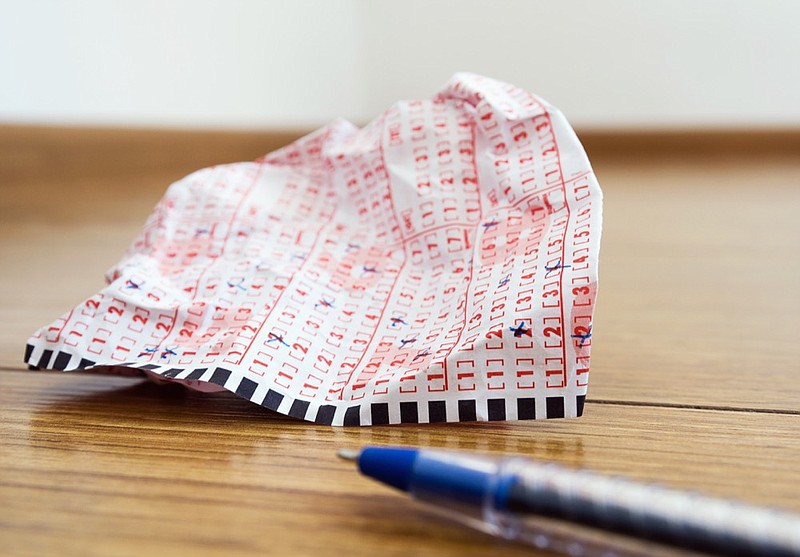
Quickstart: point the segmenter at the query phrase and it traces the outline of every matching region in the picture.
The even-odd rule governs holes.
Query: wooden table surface
[[[205,395],[137,379],[88,374],[27,372],[21,361],[27,336],[101,287],[103,272],[120,256],[167,185],[190,170],[213,163],[254,158],[285,138],[257,135],[38,130],[0,126],[0,516],[0,553],[7,555],[501,555],[533,555],[534,550],[472,532],[439,517],[400,494],[363,478],[334,455],[337,449],[372,444],[420,445],[524,455],[800,511],[800,155],[740,149],[704,153],[590,154],[605,196],[600,291],[594,327],[591,381],[584,417],[566,420],[345,428],[319,426],[278,415],[231,395]]]

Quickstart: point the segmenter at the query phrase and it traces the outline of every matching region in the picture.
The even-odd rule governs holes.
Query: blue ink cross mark
[[[508,274],[499,282],[499,286],[504,286],[510,282],[510,278],[511,276],[512,275]]]
[[[524,335],[528,336],[532,336],[532,329],[526,329],[523,321],[522,323],[515,327],[509,327],[509,330],[513,332],[516,339]]]
[[[166,359],[170,356],[177,356],[177,353],[174,351],[178,348],[176,347],[174,348],[165,348],[162,353],[160,357],[162,359]]]
[[[579,347],[583,347],[586,341],[592,338],[592,326],[590,325],[587,333],[583,334],[575,334],[571,335],[571,338],[580,339],[579,343]]]
[[[430,352],[427,348],[415,355],[413,359],[412,358],[412,362],[416,361],[420,358],[422,358],[430,355]]]
[[[406,325],[409,324],[402,319],[403,318],[396,317],[392,317],[391,320],[391,327],[395,327],[398,325]]]
[[[285,342],[283,337],[282,335],[278,335],[272,332],[270,332],[268,336],[271,337],[265,342],[269,343],[270,342],[277,341],[281,344],[288,347],[291,346],[286,342]]]
[[[416,342],[417,338],[415,335],[414,337],[401,339],[401,343],[400,348],[406,348],[406,345],[409,344]]]
[[[144,351],[139,354],[138,357],[141,357],[147,355],[151,355],[151,356],[157,352],[157,348],[156,347],[152,347],[152,348],[145,347]]]
[[[492,228],[499,225],[499,222],[493,217],[491,221],[486,223],[483,223],[482,226],[483,226],[485,231],[489,231]]]
[[[198,238],[200,235],[209,233],[209,229],[205,228],[197,228],[195,232],[194,238]]]
[[[559,269],[563,269],[571,267],[571,265],[561,265],[562,261],[563,260],[559,259],[554,266],[551,267],[547,265],[544,266],[545,270],[547,271],[545,277],[547,278],[550,273],[550,272],[555,271]]]
[[[364,272],[367,273],[379,273],[380,271],[376,269],[376,268],[374,265],[370,267],[364,266],[362,267]]]
[[[227,281],[227,285],[232,288],[238,288],[243,291],[245,291],[248,289],[243,285],[244,281],[244,278],[241,278],[238,283],[232,283],[231,281]]]
[[[348,243],[345,251],[348,252],[354,251],[360,249],[360,245],[358,244],[352,243]]]
[[[315,304],[314,308],[321,306],[329,308],[334,308],[334,300],[329,300],[325,297],[323,296],[318,303]]]
[[[126,284],[125,288],[130,289],[140,289],[140,288],[144,283],[144,281],[137,283],[130,279],[128,279],[127,281],[126,279]]]

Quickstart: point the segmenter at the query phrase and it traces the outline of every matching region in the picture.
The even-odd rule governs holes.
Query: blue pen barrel
[[[359,454],[359,466],[363,473],[411,494],[451,517],[492,534],[527,542],[539,547],[576,556],[660,555],[663,544],[718,555],[800,557],[800,519],[795,515],[700,495],[525,459],[513,458],[500,461],[470,454],[417,449],[367,447]]]
[[[573,539],[583,540],[582,549],[572,541],[573,549],[565,548],[563,540],[555,540],[551,530],[545,546],[551,547],[554,542],[561,544],[560,550],[577,555],[597,554],[586,549],[609,533],[617,535],[616,542],[631,549],[615,554],[656,553],[655,543],[716,555],[794,557],[800,556],[800,522],[796,516],[775,510],[766,509],[692,493],[579,470],[571,470],[557,465],[510,458],[499,466],[496,492],[485,509],[505,531],[507,537],[522,538],[529,542],[542,541],[542,519],[561,531],[569,531],[569,525],[586,527]],[[635,538],[651,545],[628,543]],[[599,554],[613,554],[605,550]]]
[[[492,492],[499,468],[497,461],[465,454],[425,451],[420,453],[414,467],[414,476],[408,490],[417,498],[428,501],[442,501],[481,508],[487,497]]]

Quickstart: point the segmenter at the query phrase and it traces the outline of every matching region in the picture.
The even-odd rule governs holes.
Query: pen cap
[[[358,457],[358,466],[362,474],[373,478],[383,483],[404,491],[409,491],[414,471],[414,465],[419,453],[416,449],[397,447],[364,447]]]
[[[398,447],[364,447],[358,458],[359,469],[364,474],[403,491],[409,492],[416,498],[432,502],[463,503],[480,507],[483,503],[492,484],[497,468],[497,463],[493,460],[468,454],[431,450],[421,450]]]

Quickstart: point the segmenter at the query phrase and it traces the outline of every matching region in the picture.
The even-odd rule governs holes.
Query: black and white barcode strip
[[[25,361],[34,369],[70,370],[91,368],[97,365],[120,365],[154,373],[167,379],[202,381],[220,386],[245,399],[282,414],[324,425],[353,426],[481,421],[526,420],[571,417],[582,415],[586,395],[579,395],[571,399],[564,396],[472,399],[384,402],[365,404],[354,404],[341,401],[334,404],[319,403],[292,397],[276,389],[268,388],[233,370],[221,367],[183,368],[149,363],[128,362],[120,364],[99,363],[61,351],[55,351],[28,344],[25,353]]]

